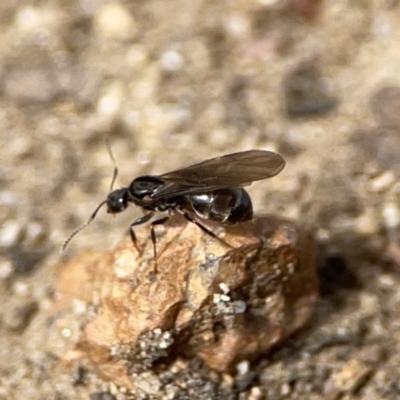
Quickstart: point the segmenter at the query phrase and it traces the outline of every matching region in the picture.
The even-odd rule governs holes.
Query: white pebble
[[[171,332],[167,331],[165,333],[164,331],[163,338],[166,339],[170,339],[172,336]]]
[[[237,364],[236,365],[236,369],[239,375],[244,375],[249,372],[250,366],[250,365],[249,361],[245,360],[243,361],[242,361]]]
[[[8,221],[4,224],[2,229],[0,232],[0,246],[5,247],[9,247],[17,244],[21,236],[22,232],[21,224],[18,222],[14,220],[10,221]]]
[[[222,283],[219,284],[219,287],[224,294],[228,294],[229,292],[229,288],[227,284],[222,282]]]
[[[25,6],[20,8],[16,16],[15,22],[19,29],[28,31],[38,29],[42,24],[41,11],[38,9],[31,6]]]
[[[83,301],[78,299],[74,299],[72,303],[74,315],[75,314],[81,315],[85,314],[85,313],[87,309],[86,303]]]
[[[226,19],[225,24],[226,29],[234,38],[245,38],[250,35],[251,28],[250,24],[249,19],[244,16],[243,14],[239,13],[233,13]]]
[[[288,383],[284,383],[281,387],[281,395],[284,396],[288,396],[290,394],[291,390],[291,388],[289,384]]]
[[[225,302],[229,302],[231,299],[230,297],[224,294],[220,295],[220,297],[221,301]]]
[[[61,335],[65,338],[70,338],[72,335],[72,331],[70,329],[66,328],[65,328],[61,330]]]
[[[170,345],[170,343],[166,341],[161,341],[159,344],[159,348],[164,349],[168,348]]]
[[[175,71],[180,70],[183,64],[183,60],[182,55],[178,52],[173,50],[169,50],[165,52],[164,52],[161,57],[161,64],[164,69],[170,71]]]
[[[396,229],[399,225],[400,227],[400,213],[399,209],[396,205],[396,204],[391,203],[387,203],[384,207],[382,212],[385,223],[385,226],[389,229]]]
[[[37,243],[43,235],[44,233],[44,229],[42,225],[37,222],[30,222],[27,227],[26,230],[26,238],[32,243]]]
[[[213,296],[213,303],[218,304],[221,300],[221,296],[223,295],[216,293]]]
[[[257,400],[261,399],[262,395],[262,392],[260,388],[258,387],[252,387],[251,391],[250,389],[250,394],[248,398],[250,400]]]
[[[124,94],[122,85],[118,83],[114,83],[107,87],[103,95],[99,100],[97,106],[97,113],[103,116],[112,117],[119,112],[123,99]]]
[[[20,281],[16,281],[13,286],[13,292],[17,295],[22,296],[27,296],[29,293],[29,287],[27,284]]]
[[[154,373],[150,372],[144,372],[137,377],[139,378],[135,380],[135,384],[137,385],[138,389],[145,393],[146,395],[150,395],[153,396],[159,391],[161,386],[161,382],[157,376]]]

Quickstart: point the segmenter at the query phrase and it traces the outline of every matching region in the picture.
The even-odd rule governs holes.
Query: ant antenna
[[[113,189],[113,187],[116,179],[118,175],[118,168],[114,157],[112,151],[111,146],[109,140],[109,135],[106,135],[105,139],[106,141],[106,146],[111,159],[114,165],[114,169],[113,176],[110,187],[110,193]]]
[[[107,199],[106,199],[98,205],[94,212],[92,214],[88,221],[83,225],[74,231],[63,244],[61,248],[60,253],[62,253],[66,248],[72,239],[82,230],[92,222],[95,218],[98,212],[103,205],[107,203]]]
[[[66,248],[70,242],[77,234],[91,223],[95,218],[98,212],[103,205],[107,203],[108,200],[106,199],[98,205],[94,212],[92,214],[88,221],[83,225],[77,229],[73,232],[72,233],[63,244],[60,250],[61,254]],[[114,169],[113,176],[110,187],[110,193],[113,189],[113,187],[115,182],[118,175],[118,168],[114,157],[112,151],[109,140],[109,136],[107,134],[105,138],[106,144],[106,146],[111,159],[114,165]]]

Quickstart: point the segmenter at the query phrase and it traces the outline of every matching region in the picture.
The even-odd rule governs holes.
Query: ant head
[[[119,213],[123,211],[127,208],[128,200],[129,202],[129,197],[128,188],[124,187],[124,188],[117,189],[111,192],[107,197],[106,204],[107,202],[107,212],[112,214]]]

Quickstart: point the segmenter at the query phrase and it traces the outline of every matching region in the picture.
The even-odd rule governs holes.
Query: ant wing
[[[182,185],[178,183],[171,182],[163,185],[152,194],[151,197],[153,199],[164,199],[179,196],[191,195],[207,193],[218,189],[229,188],[233,187],[232,185],[204,186],[188,186]],[[237,185],[234,187],[238,187],[247,186],[253,182],[248,182],[247,184]]]
[[[158,177],[167,183],[156,190],[151,197],[154,199],[209,192],[218,189],[230,187],[237,187],[250,185],[254,181],[265,179],[276,175],[284,168],[285,164],[283,157],[278,154],[269,151],[253,150],[230,154],[215,158],[187,167],[170,172]]]

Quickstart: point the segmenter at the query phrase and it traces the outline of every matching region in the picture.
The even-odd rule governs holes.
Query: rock
[[[287,115],[292,118],[314,116],[322,116],[327,114],[333,110],[337,105],[337,101],[329,92],[323,80],[320,72],[316,66],[310,62],[300,63],[287,77],[284,84],[285,100],[285,107]]]
[[[345,364],[342,369],[331,376],[330,380],[326,382],[325,389],[324,391],[327,399],[336,399],[340,398],[347,393],[353,393],[360,388],[372,371],[371,367],[359,360],[352,359]]]
[[[9,248],[8,251],[8,257],[12,263],[14,272],[19,275],[23,275],[32,273],[37,267],[47,254],[47,250],[44,248],[32,248],[26,247],[22,245],[17,245]]]
[[[302,17],[308,20],[312,20],[317,17],[321,8],[321,0],[290,0],[289,5],[290,9],[291,8]]]
[[[28,326],[33,317],[38,310],[38,303],[33,300],[31,301],[26,301],[21,305],[14,308],[12,310],[5,314],[4,319],[4,323],[7,328],[12,331],[20,333],[24,331]]]
[[[95,392],[90,394],[90,400],[116,400],[116,397],[113,395],[107,392]]]
[[[389,86],[381,89],[371,97],[371,109],[377,119],[384,125],[391,125],[395,126],[400,127],[400,88],[393,86]]]
[[[63,78],[62,82],[64,91],[74,99],[74,102],[83,106],[91,106],[96,102],[103,80],[103,76],[100,70],[93,68],[87,68],[79,65],[75,65],[63,71]]]
[[[46,103],[55,99],[61,92],[60,86],[51,70],[46,67],[28,68],[15,67],[6,72],[5,75],[3,84],[6,95],[22,103]]]
[[[352,134],[350,143],[357,146],[357,162],[362,168],[367,162],[374,161],[381,171],[385,171],[390,170],[394,172],[396,176],[400,176],[400,158],[398,153],[398,149],[400,142],[400,127],[392,126],[380,126],[376,128],[357,131]]]
[[[176,216],[165,225],[164,232],[157,240],[158,257],[156,274],[153,250],[148,228],[137,229],[138,244],[143,247],[143,254],[139,255],[127,237],[114,251],[79,257],[65,265],[60,276],[56,296],[64,302],[68,299],[78,298],[89,303],[88,309],[96,311],[83,328],[78,347],[84,350],[102,377],[118,385],[144,392],[134,377],[146,374],[158,383],[156,364],[171,365],[177,357],[185,359],[199,358],[212,369],[223,372],[233,371],[237,362],[253,359],[266,352],[303,326],[308,321],[318,296],[318,285],[314,261],[313,238],[290,222],[271,217],[260,217],[250,222],[227,228],[221,233],[221,226],[209,224],[211,229],[233,247],[232,249],[202,232],[195,224],[187,223]]]

